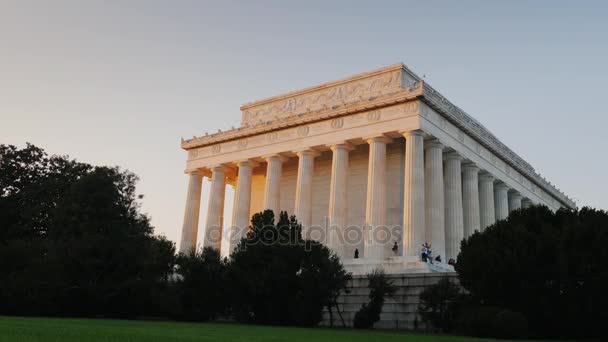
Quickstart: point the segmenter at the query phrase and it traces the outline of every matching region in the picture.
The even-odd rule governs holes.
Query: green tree
[[[199,251],[193,250],[186,254],[180,254],[177,260],[178,270],[177,268],[178,279],[175,283],[181,306],[181,313],[180,318],[193,321],[205,321],[216,318],[220,314],[225,312],[229,301],[226,274],[226,261],[222,260],[219,252],[215,248],[207,247]]]
[[[274,214],[270,209],[252,216],[252,226],[247,235],[238,245],[231,257],[229,268],[229,284],[235,285],[231,288],[232,308],[238,320],[267,324],[292,325],[314,325],[321,321],[323,308],[335,304],[335,299],[340,290],[345,288],[350,276],[344,270],[338,257],[320,243],[301,239],[301,227],[294,216],[290,217],[282,211],[276,224]]]
[[[0,180],[1,184],[0,217],[7,218],[0,242],[0,298],[2,313],[58,315],[100,315],[126,317],[157,312],[165,297],[159,295],[167,286],[167,279],[173,271],[175,255],[174,244],[164,238],[154,236],[149,219],[139,212],[138,197],[135,192],[136,175],[116,168],[96,167],[57,156],[48,157],[44,151],[32,145],[20,150],[13,146],[1,145]]]
[[[445,276],[436,284],[426,287],[420,295],[420,302],[418,311],[423,321],[430,323],[434,327],[445,333],[451,332],[455,327],[458,312],[463,301],[463,296],[460,287]]]
[[[503,308],[524,314],[533,333],[548,337],[578,338],[598,336],[605,334],[601,323],[608,320],[607,306],[608,298],[605,289],[608,282],[608,265],[605,261],[608,257],[608,215],[605,211],[586,208],[578,210],[560,210],[553,212],[541,205],[513,212],[506,220],[500,221],[482,232],[478,232],[462,242],[461,250],[456,267],[461,285],[469,292],[476,303]]]
[[[368,283],[370,290],[368,303],[364,303],[360,309],[355,315],[354,320],[354,327],[358,329],[372,329],[375,323],[380,320],[380,316],[386,297],[392,297],[398,289],[388,278],[382,269],[376,269],[367,275]]]

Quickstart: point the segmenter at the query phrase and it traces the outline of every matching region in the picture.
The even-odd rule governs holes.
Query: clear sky
[[[157,232],[179,242],[186,193],[185,152],[180,149],[180,138],[240,125],[240,104],[400,62],[406,64],[461,108],[471,114],[579,204],[608,208],[606,171],[608,167],[606,130],[608,123],[605,104],[608,74],[608,8],[603,1],[215,1],[154,0],[128,1],[0,0],[0,142],[22,146],[29,141],[55,154],[66,154],[86,163],[123,166],[141,176],[138,191],[144,194],[143,209],[151,216]]]

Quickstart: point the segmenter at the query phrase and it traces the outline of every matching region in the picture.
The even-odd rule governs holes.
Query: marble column
[[[426,238],[425,233],[425,175],[424,152],[424,137],[422,131],[417,130],[402,133],[405,139],[405,164],[403,226],[403,256],[417,256],[420,250],[420,246],[424,243]],[[441,154],[441,147],[438,148]]]
[[[203,247],[213,247],[219,251],[221,248],[223,217],[225,195],[226,181],[226,169],[222,166],[217,166],[212,168],[212,174],[210,191],[209,196],[207,216],[204,239]]]
[[[458,255],[461,241],[464,235],[463,220],[462,186],[461,167],[462,158],[455,152],[449,152],[444,157],[444,172],[445,204],[446,253],[444,261],[447,261],[452,258],[456,259]]]
[[[523,198],[522,201],[521,205],[524,209],[528,208],[533,205],[533,202],[529,199],[527,198]]]
[[[314,166],[314,158],[319,155],[319,152],[312,150],[303,150],[295,152],[299,158],[297,180],[295,198],[295,202],[294,213],[299,222],[302,226],[302,236],[307,238],[307,232],[312,220],[312,189]]]
[[[194,170],[189,173],[189,182],[184,217],[180,247],[180,253],[187,253],[196,248],[196,245],[198,230],[202,182],[202,176],[199,171]]]
[[[479,176],[479,196],[480,218],[480,227],[481,231],[482,231],[489,226],[494,224],[496,220],[495,206],[494,199],[494,178],[489,174],[485,173]]]
[[[344,232],[346,228],[347,220],[347,185],[349,158],[349,151],[352,150],[352,145],[345,143],[330,145],[332,152],[332,164],[330,186],[328,216],[329,223],[327,233],[327,243],[330,248],[341,257],[344,255]]]
[[[480,231],[480,218],[479,183],[478,177],[479,169],[476,165],[470,163],[464,165],[462,168],[463,213],[464,234],[464,238],[471,236],[476,231]]]
[[[235,163],[238,167],[238,177],[235,191],[232,226],[230,238],[230,252],[232,252],[241,239],[245,236],[249,226],[250,216],[251,193],[252,179],[252,174],[255,163],[249,160],[244,160]]]
[[[384,258],[384,245],[389,241],[382,241],[381,230],[385,228],[386,210],[386,146],[390,139],[383,136],[379,136],[367,140],[369,147],[369,155],[366,206],[366,217],[365,224],[367,231],[367,235],[364,253],[366,258],[375,259],[380,259]]]
[[[508,193],[508,208],[509,212],[516,210],[521,209],[522,205],[522,196],[518,192],[514,191]]]
[[[443,163],[443,150],[444,146],[437,140],[431,140],[426,143],[425,148],[425,214],[426,230],[425,234],[426,240],[432,245],[434,254],[445,258],[445,211]],[[420,245],[413,245],[409,255],[420,255]]]
[[[273,211],[276,219],[277,221],[280,214],[280,186],[282,174],[282,165],[285,158],[279,155],[272,155],[265,158],[267,162],[267,167],[265,188],[264,209],[269,209]]]
[[[508,202],[508,192],[509,188],[506,184],[502,183],[495,184],[495,188],[494,199],[495,205],[496,219],[497,221],[506,219],[509,213]]]

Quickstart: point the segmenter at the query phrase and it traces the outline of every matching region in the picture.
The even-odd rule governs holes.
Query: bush
[[[462,334],[479,337],[509,339],[522,339],[528,337],[528,324],[527,320],[523,314],[507,310],[492,306],[484,306],[474,305],[462,309],[459,313],[459,317],[457,321],[457,331]]]
[[[251,231],[239,244],[230,258],[227,286],[231,287],[231,304],[234,315],[240,322],[250,322],[262,324],[313,326],[321,321],[323,308],[335,306],[335,301],[341,290],[345,289],[350,276],[345,271],[338,257],[326,247],[319,243],[301,238],[301,227],[293,215],[290,219],[286,213],[282,212],[277,223],[274,222],[274,213],[270,210],[253,215]]]
[[[495,315],[492,322],[492,336],[489,337],[508,339],[523,339],[528,337],[528,324],[527,320],[523,314],[507,310],[502,310]]]
[[[476,303],[503,308],[523,314],[529,324],[530,331],[534,336],[571,339],[607,336],[602,323],[608,321],[608,295],[604,287],[608,282],[608,248],[608,212],[587,208],[576,210],[561,209],[554,213],[542,205],[512,212],[508,218],[497,223],[481,232],[477,232],[462,242],[460,254],[455,268],[459,275],[460,283],[471,295]]]
[[[420,295],[420,302],[418,310],[423,322],[429,323],[435,328],[445,333],[450,332],[454,329],[458,312],[463,301],[463,297],[460,286],[454,283],[449,278],[444,277],[436,284],[426,287]]]
[[[359,311],[355,314],[354,321],[354,327],[358,329],[372,329],[374,324],[379,320],[382,309],[386,296],[393,296],[397,289],[387,277],[383,270],[377,269],[367,275],[370,291],[368,303],[363,304]]]
[[[464,308],[459,312],[457,322],[457,331],[465,335],[481,337],[489,337],[493,335],[493,318],[503,309],[491,306],[484,306],[472,305]]]
[[[226,267],[225,262],[221,260],[220,254],[215,248],[207,247],[198,252],[194,250],[187,254],[180,254],[177,261],[178,269],[177,268],[178,279],[175,284],[180,302],[180,309],[178,318],[191,321],[205,321],[213,319],[226,310],[228,301],[226,289]]]

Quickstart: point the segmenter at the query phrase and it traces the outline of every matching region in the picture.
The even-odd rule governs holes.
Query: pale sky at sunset
[[[0,0],[0,143],[22,146],[29,141],[54,154],[63,154],[95,165],[117,165],[135,172],[141,179],[137,190],[145,196],[142,209],[150,215],[157,232],[179,242],[188,179],[184,173],[186,153],[180,149],[180,139],[240,125],[240,104],[397,63],[402,62],[474,117],[580,205],[608,208],[607,181],[608,120],[605,103],[608,77],[608,5],[599,1],[168,1]],[[206,198],[204,193],[202,215],[206,210]],[[203,230],[204,214],[198,234]]]

